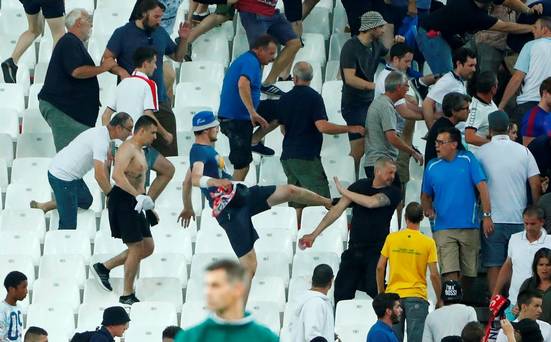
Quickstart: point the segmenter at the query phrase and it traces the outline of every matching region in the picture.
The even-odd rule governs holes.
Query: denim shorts
[[[287,19],[277,10],[273,16],[266,16],[248,12],[240,11],[240,16],[242,24],[246,32],[248,41],[251,47],[260,36],[267,34],[269,34],[274,37],[277,42],[285,46],[289,40],[298,39],[298,38],[291,25]]]
[[[507,258],[507,253],[508,243],[512,234],[523,231],[525,225],[521,224],[494,223],[494,231],[487,239],[483,234],[482,239],[482,265],[485,267],[501,267]]]

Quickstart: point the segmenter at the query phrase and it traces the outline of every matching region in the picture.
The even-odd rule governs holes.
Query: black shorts
[[[302,1],[300,0],[283,0],[284,8],[284,12],[285,16],[290,23],[294,22],[303,20],[302,19]]]
[[[36,15],[42,10],[43,15],[45,19],[58,18],[63,17],[65,13],[64,0],[19,0],[23,5],[25,13],[29,15]]]
[[[257,214],[270,209],[267,199],[275,192],[277,186],[253,186],[249,188],[249,193],[245,204],[238,208],[225,208],[216,219],[226,232],[233,250],[239,258],[245,255],[253,249],[255,242],[259,237],[252,223],[251,217]]]
[[[365,127],[368,109],[371,104],[371,101],[367,103],[345,104],[341,104],[341,113],[343,118],[348,126],[358,125],[364,127]],[[357,133],[348,133],[349,140],[351,141],[364,138],[361,134]]]
[[[253,127],[250,120],[236,120],[219,117],[220,123],[220,128],[223,134],[227,136],[230,144],[230,152],[229,159],[235,169],[242,169],[248,166],[252,161],[252,155],[251,146],[253,131]],[[269,122],[277,120],[277,100],[264,100],[259,103],[257,111],[265,120]]]
[[[110,192],[107,205],[109,221],[111,229],[112,237],[121,239],[125,243],[130,243],[139,242],[146,238],[152,238],[149,224],[143,211],[139,213],[134,210],[134,208],[137,203],[136,199],[130,194],[115,185]]]

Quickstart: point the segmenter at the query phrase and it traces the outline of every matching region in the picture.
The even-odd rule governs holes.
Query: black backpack
[[[92,336],[96,334],[97,330],[95,331],[87,331],[79,333],[77,333],[71,338],[70,342],[89,342]]]

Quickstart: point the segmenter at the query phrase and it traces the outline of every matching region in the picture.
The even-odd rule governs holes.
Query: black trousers
[[[363,291],[373,298],[378,294],[376,280],[376,268],[384,242],[375,243],[368,245],[352,245],[342,253],[339,269],[335,281],[335,288],[334,293],[335,301],[335,305],[341,300],[353,299],[357,290]]]

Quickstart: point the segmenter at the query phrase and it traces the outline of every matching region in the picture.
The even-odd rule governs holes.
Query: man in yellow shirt
[[[423,210],[419,203],[411,201],[406,208],[405,217],[407,228],[397,232],[389,234],[381,251],[381,256],[378,263],[376,273],[378,293],[388,292],[397,293],[400,297],[404,312],[399,323],[393,326],[399,341],[403,341],[405,319],[407,322],[407,333],[409,342],[421,342],[422,338],[425,319],[428,314],[428,295],[426,277],[427,267],[430,271],[430,278],[436,295],[438,299],[436,304],[438,308],[441,304],[440,296],[441,286],[440,276],[437,267],[437,253],[435,241],[419,232],[420,223],[423,218]],[[388,282],[386,289],[384,285],[387,261],[390,268]]]

